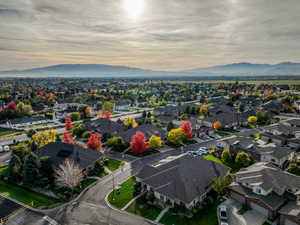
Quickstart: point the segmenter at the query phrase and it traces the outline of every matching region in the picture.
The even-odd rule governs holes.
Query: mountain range
[[[199,68],[174,72],[168,71],[161,71],[147,70],[138,68],[122,66],[116,66],[100,64],[63,64],[45,67],[36,68],[24,70],[18,70],[0,71],[0,75],[3,77],[150,77],[171,76],[175,77],[190,76],[190,77],[197,76],[273,76],[296,75],[300,75],[300,63],[284,62],[277,64],[254,64],[243,62],[241,63],[236,63],[203,68]]]

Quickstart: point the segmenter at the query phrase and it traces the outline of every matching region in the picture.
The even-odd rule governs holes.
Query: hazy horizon
[[[27,69],[62,64],[99,64],[116,65],[163,71],[178,71],[188,69],[243,62],[266,64],[275,64],[288,61],[295,62],[300,62],[300,55],[298,49],[300,45],[300,28],[298,24],[300,17],[298,11],[300,4],[299,0],[268,0],[264,1],[258,0],[247,1],[235,0],[226,0],[222,1],[212,0],[115,0],[87,0],[83,2],[78,0],[66,0],[62,1],[54,0],[11,0],[0,3],[0,71]]]

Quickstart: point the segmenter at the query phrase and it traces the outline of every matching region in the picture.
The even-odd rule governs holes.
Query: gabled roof
[[[110,134],[114,134],[113,135],[123,131],[126,129],[125,126],[114,121],[103,118],[100,118],[96,120],[90,121],[84,124],[85,128],[89,130],[96,131],[102,134],[102,135],[106,133]]]
[[[67,159],[71,159],[72,160],[76,163],[83,169],[95,164],[95,162],[99,161],[103,156],[103,154],[99,151],[86,148],[83,148],[77,145],[60,142],[54,142],[48,144],[37,150],[37,154],[40,156],[47,156],[54,167],[58,167],[61,164]]]
[[[162,139],[166,138],[167,133],[166,132],[166,131],[151,124],[143,124],[135,128],[130,129],[126,131],[119,133],[118,136],[122,137],[126,142],[130,142],[133,135],[138,131],[144,133],[146,139],[148,139],[153,135],[161,137]]]
[[[300,177],[283,171],[269,163],[258,162],[244,169],[241,169],[236,175],[238,182],[251,184],[254,185],[258,185],[264,189],[264,190],[268,190],[272,189],[277,194],[281,195],[288,189],[300,189]]]
[[[189,203],[197,197],[202,195],[207,192],[214,179],[218,177],[228,174],[229,168],[215,162],[198,157],[193,157],[188,155],[184,155],[174,160],[160,166],[156,167],[148,165],[144,167],[135,177],[142,179],[142,182],[152,187],[155,191],[167,196],[172,199],[177,199],[185,203]]]

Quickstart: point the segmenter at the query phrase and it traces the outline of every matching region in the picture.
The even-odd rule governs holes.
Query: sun
[[[123,0],[124,9],[126,12],[129,18],[136,19],[140,17],[143,14],[144,10],[145,4],[144,0]]]

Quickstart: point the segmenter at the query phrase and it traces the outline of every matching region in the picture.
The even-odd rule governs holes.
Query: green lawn
[[[105,165],[110,171],[114,171],[118,169],[119,167],[124,166],[125,163],[124,162],[112,159],[106,159],[105,161]]]
[[[213,205],[206,207],[191,218],[183,217],[176,215],[172,215],[172,211],[171,210],[165,214],[159,222],[165,225],[218,225],[217,213],[217,209],[218,205],[222,202],[218,201],[215,201]]]
[[[48,207],[55,204],[59,203],[59,200],[49,197],[45,195],[28,190],[20,186],[13,184],[0,180],[0,193],[4,195],[8,196],[21,202],[25,204],[36,208],[43,207]]]
[[[8,167],[7,166],[5,167],[0,167],[0,175],[5,175],[7,171]]]
[[[134,198],[134,186],[136,183],[135,179],[136,178],[132,177],[130,178],[122,184],[121,185],[119,190],[115,190],[110,193],[108,197],[108,201],[114,206],[118,208],[123,208],[130,200]]]
[[[131,204],[126,210],[128,212],[144,217],[151,220],[155,220],[160,213],[161,211],[162,210],[154,206],[150,205],[146,203],[145,195],[143,195]]]
[[[16,133],[18,133],[14,130],[7,129],[3,128],[0,128],[0,136],[4,136]]]
[[[223,164],[223,162],[218,158],[211,154],[207,154],[209,155],[202,156],[202,158],[213,161],[217,163]]]

